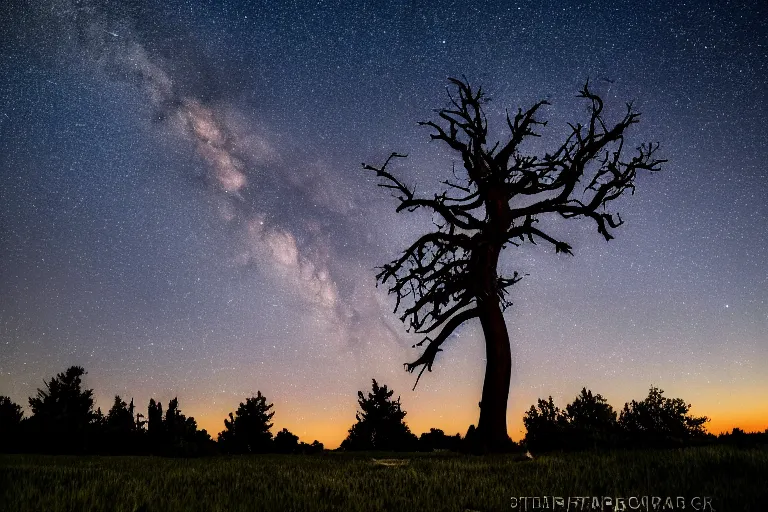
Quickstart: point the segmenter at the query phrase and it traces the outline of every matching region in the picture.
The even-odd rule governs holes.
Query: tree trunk
[[[486,365],[485,376],[480,407],[480,416],[477,430],[479,449],[484,452],[502,452],[510,450],[511,441],[507,432],[506,414],[511,376],[511,351],[508,333],[498,300],[492,298],[482,305],[480,318],[485,338],[486,348]]]
[[[511,375],[511,353],[509,337],[497,294],[497,277],[496,270],[500,248],[489,246],[483,253],[481,268],[483,294],[478,299],[479,316],[484,333],[486,348],[486,368],[482,396],[475,448],[482,453],[508,451],[511,446],[511,441],[507,433],[506,415]]]

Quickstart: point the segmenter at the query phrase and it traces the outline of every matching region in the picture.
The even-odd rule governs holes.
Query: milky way
[[[669,7],[668,3],[430,3],[422,2],[212,3],[165,2],[158,6],[60,1],[38,4],[13,0],[0,9],[0,392],[23,405],[45,379],[73,364],[85,366],[99,406],[107,409],[115,393],[145,404],[151,396],[164,402],[178,395],[182,410],[215,435],[237,403],[260,390],[276,405],[275,425],[335,447],[354,420],[357,392],[376,378],[400,393],[412,429],[418,433],[433,427],[462,433],[477,420],[484,354],[479,326],[470,322],[455,334],[417,388],[401,364],[419,357],[411,337],[392,312],[395,301],[375,285],[375,267],[387,262],[433,224],[428,216],[393,212],[397,204],[359,163],[380,164],[393,150],[410,155],[392,170],[426,195],[437,190],[461,159],[415,123],[435,118],[434,109],[445,106],[447,77],[465,75],[492,97],[487,112],[493,136],[505,137],[504,113],[548,99],[544,135],[523,149],[540,154],[559,145],[571,122],[584,119],[584,105],[574,95],[588,78],[616,118],[631,100],[643,115],[627,136],[632,145],[658,140],[667,163],[662,174],[638,177],[636,193],[615,205],[625,223],[607,244],[588,222],[554,222],[551,229],[574,247],[575,257],[556,255],[542,246],[510,248],[501,265],[526,275],[511,291],[512,307],[506,312],[514,358],[509,413],[510,436],[520,439],[522,413],[539,397],[551,395],[563,406],[585,385],[617,406],[644,397],[651,384],[693,403],[695,412],[711,416],[714,433],[733,426],[768,428],[768,271],[768,176],[765,169],[768,135],[762,118],[768,109],[768,10],[759,2],[708,2]]]

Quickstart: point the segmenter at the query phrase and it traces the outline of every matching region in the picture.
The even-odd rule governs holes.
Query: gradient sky
[[[304,441],[337,446],[355,419],[356,395],[375,378],[400,394],[410,428],[417,434],[434,427],[461,434],[477,419],[484,365],[483,339],[477,320],[463,325],[413,392],[415,377],[401,366],[419,355],[383,288],[375,289],[374,267],[389,261],[432,224],[422,215],[394,214],[396,202],[359,163],[381,164],[392,150],[410,155],[391,169],[423,193],[436,192],[458,158],[415,123],[436,118],[433,109],[445,106],[447,77],[465,75],[492,97],[487,112],[494,137],[505,137],[503,114],[548,98],[544,136],[525,147],[538,153],[559,146],[570,122],[585,119],[585,104],[574,97],[588,76],[615,118],[632,99],[643,118],[628,133],[629,148],[646,141],[661,141],[664,173],[638,176],[636,193],[614,204],[626,222],[607,243],[587,219],[548,224],[574,247],[575,257],[562,256],[543,244],[510,248],[502,264],[528,275],[510,290],[514,304],[506,313],[514,357],[508,421],[513,440],[523,437],[522,415],[538,398],[550,395],[563,407],[585,386],[604,395],[615,408],[645,397],[652,384],[693,404],[693,413],[710,415],[709,431],[768,429],[768,129],[768,6],[763,2],[529,2],[212,2],[118,2],[5,0],[0,9],[0,393],[25,406],[42,382],[71,365],[84,365],[99,406],[106,411],[117,393],[145,408],[150,397],[166,402],[177,395],[183,412],[216,437],[227,414],[259,389],[275,406],[275,431],[286,426]]]

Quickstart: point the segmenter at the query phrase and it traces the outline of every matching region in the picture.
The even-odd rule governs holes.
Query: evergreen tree
[[[366,399],[362,391],[358,391],[358,401],[360,408],[360,412],[356,413],[357,422],[349,430],[348,437],[342,442],[341,447],[346,450],[372,450],[395,451],[408,451],[416,449],[418,440],[403,420],[407,413],[401,408],[400,399],[392,400],[394,390],[388,390],[386,385],[380,387],[374,378],[372,384],[372,391]]]
[[[123,432],[129,432],[134,430],[135,426],[132,411],[127,404],[123,401],[119,395],[116,395],[112,407],[107,414],[106,421],[107,427],[111,430]],[[131,409],[134,403],[131,400]]]
[[[45,389],[38,389],[36,397],[30,397],[29,402],[32,412],[30,427],[37,449],[48,452],[79,452],[88,448],[89,435],[97,428],[101,419],[98,411],[93,410],[93,389],[81,389],[82,382],[81,377],[87,373],[82,367],[73,366],[62,372],[45,384]]]
[[[150,399],[148,407],[147,422],[149,437],[156,438],[161,436],[163,429],[163,417],[162,404],[159,402],[155,402],[155,399]]]
[[[20,406],[12,401],[9,397],[4,396],[0,396],[0,452],[16,451],[16,448],[23,444],[23,439],[21,439],[21,427],[24,414]]]
[[[155,400],[151,398],[148,405],[147,416],[147,429],[148,449],[153,453],[161,453],[165,439],[165,435],[163,417],[163,410],[161,402]]]
[[[477,429],[473,423],[468,428],[466,433],[462,442],[462,451],[468,452],[479,451],[477,447],[480,444],[478,440],[478,434]]]
[[[104,423],[104,448],[108,453],[123,454],[132,454],[140,452],[142,448],[142,431],[138,428],[134,418],[134,405],[132,399],[129,405],[118,395],[116,395],[113,404],[106,417]]]
[[[266,398],[258,391],[257,396],[248,398],[245,403],[240,403],[235,414],[229,412],[229,419],[224,420],[225,430],[218,434],[218,441],[222,450],[228,453],[265,453],[272,450],[272,434],[270,430],[273,425],[270,421],[274,414],[271,410],[274,404],[267,404]]]
[[[186,417],[181,411],[177,396],[169,402],[162,425],[161,434],[161,445],[159,453],[175,456],[193,456],[210,451],[208,445],[212,442],[206,430],[198,431],[196,420],[192,417]],[[162,415],[161,405],[158,403],[154,412],[155,418]]]
[[[186,417],[181,412],[178,406],[178,398],[176,397],[169,401],[167,409],[165,413],[164,428],[165,433],[172,438],[178,438],[183,437],[186,427]]]

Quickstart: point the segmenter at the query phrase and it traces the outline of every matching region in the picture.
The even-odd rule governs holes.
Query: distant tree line
[[[269,420],[274,413],[267,413],[272,407],[260,393],[241,404],[234,417],[231,413],[216,443],[205,429],[199,429],[196,420],[182,412],[177,398],[170,400],[165,411],[162,403],[153,398],[149,401],[145,415],[138,411],[132,399],[128,403],[118,394],[106,416],[99,407],[94,409],[93,389],[83,389],[82,378],[86,373],[82,367],[74,366],[47,381],[44,389],[38,389],[36,396],[28,398],[32,416],[25,417],[20,406],[7,397],[0,395],[0,452],[68,454],[85,454],[156,455],[185,457],[229,453],[314,453],[323,451],[323,444],[315,441],[311,444],[299,443],[298,438],[285,428],[273,437]]]
[[[609,449],[614,448],[658,448],[717,443],[738,444],[768,444],[768,432],[747,434],[736,428],[732,433],[716,436],[705,431],[704,424],[710,420],[705,416],[698,417],[689,414],[691,406],[682,399],[665,397],[662,389],[652,386],[645,400],[626,402],[619,415],[602,396],[584,388],[574,401],[561,410],[555,405],[551,396],[546,400],[541,399],[526,412],[523,421],[527,432],[523,442],[530,450],[541,452],[557,450]]]
[[[93,389],[83,389],[82,378],[86,373],[82,367],[74,366],[52,378],[28,400],[32,415],[25,418],[21,407],[5,396],[0,396],[0,452],[70,454],[158,455],[183,457],[222,454],[315,454],[324,452],[324,445],[317,441],[307,444],[285,428],[272,435],[273,406],[260,392],[241,403],[224,421],[224,428],[214,441],[205,429],[199,429],[194,418],[183,415],[177,397],[169,401],[166,408],[153,398],[149,400],[146,415],[138,411],[132,399],[128,403],[118,394],[106,415],[98,408],[94,409]],[[602,396],[585,389],[562,410],[555,406],[551,396],[546,401],[541,399],[527,411],[523,420],[527,433],[521,444],[530,451],[572,450],[677,446],[692,444],[719,442],[743,446],[768,443],[768,429],[763,433],[747,433],[739,429],[716,437],[703,431],[706,418],[689,415],[690,406],[681,399],[664,397],[662,390],[651,386],[648,397],[640,402],[628,402],[618,415]],[[446,435],[442,430],[433,428],[418,437],[410,431],[399,399],[393,400],[394,391],[373,379],[370,393],[358,392],[359,411],[339,451],[471,451],[478,445],[475,425],[470,426],[464,437]]]

